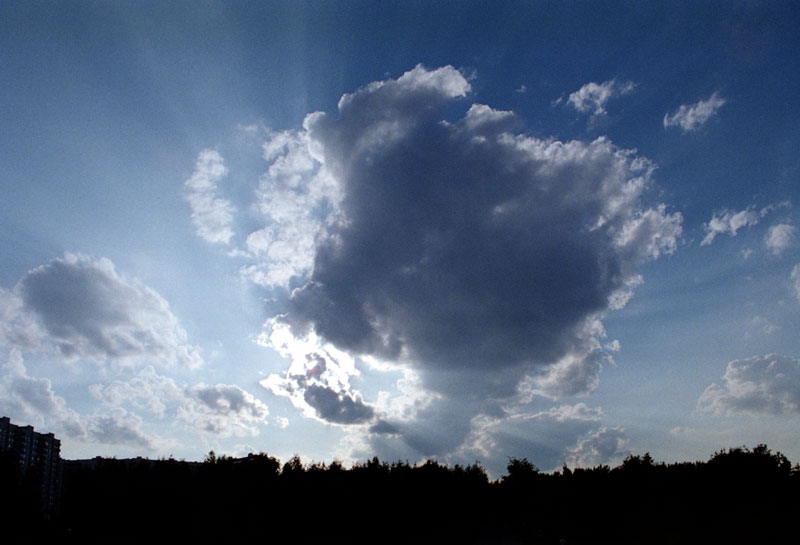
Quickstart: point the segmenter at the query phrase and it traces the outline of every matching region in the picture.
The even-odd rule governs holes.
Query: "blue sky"
[[[310,2],[4,3],[0,9],[0,248],[0,413],[57,434],[66,458],[100,455],[200,458],[210,450],[235,455],[264,451],[284,459],[296,453],[307,461],[381,459],[482,464],[497,477],[511,456],[526,457],[543,469],[617,462],[633,451],[666,461],[704,459],[720,448],[763,443],[800,461],[800,256],[799,10],[790,3]]]

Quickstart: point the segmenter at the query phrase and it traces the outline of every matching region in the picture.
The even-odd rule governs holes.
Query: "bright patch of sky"
[[[750,5],[571,3],[247,3],[27,4],[0,4],[0,109],[4,123],[0,142],[0,414],[60,436],[64,457],[162,455],[200,460],[210,449],[235,456],[258,450],[286,459],[296,453],[306,460],[437,460],[447,463],[481,463],[497,477],[510,457],[526,457],[543,469],[617,463],[631,451],[667,461],[705,459],[719,448],[764,443],[799,462],[798,407],[800,396],[800,242],[797,231],[800,197],[799,8],[789,3]]]

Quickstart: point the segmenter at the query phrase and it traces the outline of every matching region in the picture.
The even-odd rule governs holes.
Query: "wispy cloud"
[[[184,197],[190,206],[192,221],[197,231],[198,236],[211,243],[228,244],[234,233],[232,227],[234,208],[229,201],[217,196],[217,183],[229,174],[222,157],[216,150],[206,149],[199,153],[192,176],[184,184]]]
[[[793,268],[790,275],[790,279],[792,283],[793,293],[800,302],[800,264],[796,264]]]
[[[790,206],[790,201],[783,201],[763,206],[760,210],[752,205],[738,212],[725,209],[719,211],[715,211],[709,221],[703,225],[706,234],[701,242],[701,246],[710,245],[719,234],[726,234],[732,237],[736,236],[741,229],[755,226],[762,219],[774,210]]]
[[[599,84],[594,82],[591,82],[584,85],[577,91],[571,93],[566,102],[578,111],[584,113],[591,112],[593,116],[601,116],[607,113],[605,106],[611,99],[631,93],[635,89],[635,85],[632,81],[624,82],[618,82],[615,78]],[[561,102],[560,98],[557,103]]]
[[[725,99],[721,97],[715,92],[706,100],[702,100],[697,103],[690,105],[682,105],[672,114],[666,114],[663,120],[663,124],[665,128],[676,126],[680,127],[684,132],[688,132],[696,130],[706,123],[710,118],[717,114],[718,110],[726,103]]]

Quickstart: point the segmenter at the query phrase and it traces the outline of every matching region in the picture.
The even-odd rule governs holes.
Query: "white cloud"
[[[136,281],[119,275],[108,259],[94,259],[81,255],[67,254],[28,272],[19,282],[12,292],[2,291],[1,340],[9,346],[27,349],[41,349],[54,348],[64,358],[70,360],[81,358],[118,363],[146,360],[164,365],[180,364],[195,368],[203,362],[196,349],[186,344],[186,333],[170,310],[167,302],[153,290]]]
[[[664,128],[678,126],[685,132],[693,131],[699,128],[715,115],[719,109],[726,103],[725,99],[721,97],[716,92],[706,100],[702,100],[695,104],[691,105],[681,105],[672,115],[666,114],[663,121]]]
[[[259,285],[287,287],[291,278],[307,274],[312,268],[317,239],[325,236],[328,228],[338,222],[337,210],[341,197],[330,175],[315,155],[307,134],[301,131],[284,131],[270,134],[263,147],[265,159],[270,162],[270,167],[260,180],[257,205],[265,221],[264,227],[249,234],[246,240],[247,252],[257,261],[243,267],[241,272],[244,277]]]
[[[793,225],[784,223],[771,226],[768,231],[764,239],[765,246],[775,255],[779,255],[791,245],[794,241],[796,229]]]
[[[765,205],[759,210],[753,205],[737,212],[725,209],[713,212],[711,219],[706,223],[703,226],[706,233],[704,238],[701,242],[701,246],[712,244],[717,235],[723,234],[727,234],[732,237],[736,236],[739,230],[757,225],[759,221],[772,212],[779,209],[791,206],[789,200]],[[742,252],[745,258],[749,257],[752,250],[747,250]]]
[[[752,206],[738,212],[734,212],[726,210],[714,213],[708,223],[704,224],[706,235],[700,245],[707,245],[712,243],[715,237],[719,234],[726,233],[734,237],[741,228],[753,226],[757,224],[761,216]]]
[[[198,156],[192,176],[184,184],[184,198],[190,204],[192,221],[197,231],[198,236],[211,243],[217,243],[228,244],[233,234],[232,225],[234,208],[228,200],[217,197],[217,183],[229,174],[222,157],[217,151],[210,149],[204,149]]]
[[[619,462],[631,452],[627,449],[628,441],[624,429],[616,427],[611,428],[603,427],[580,441],[574,448],[570,449],[566,464],[572,467],[581,467],[588,468],[603,464],[612,465]]]
[[[698,409],[720,415],[729,415],[740,413],[759,415],[800,414],[800,359],[772,354],[739,360],[731,361],[728,365],[721,385],[714,383],[705,390],[698,400]]]
[[[613,79],[600,84],[593,82],[587,83],[578,90],[570,94],[566,102],[577,110],[584,113],[591,111],[593,116],[600,116],[606,114],[605,106],[608,101],[619,96],[628,94],[634,90],[635,84],[631,82],[620,83]]]

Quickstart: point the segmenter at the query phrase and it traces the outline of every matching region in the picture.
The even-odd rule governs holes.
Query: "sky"
[[[480,463],[496,478],[511,458],[527,458],[542,470],[618,463],[628,455],[647,452],[660,461],[704,460],[720,449],[764,443],[800,463],[800,100],[800,8],[788,2],[6,2],[0,9],[0,414],[61,438],[63,458],[148,456],[200,460],[211,450],[234,457],[256,452],[311,462],[386,460]]]

